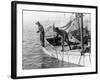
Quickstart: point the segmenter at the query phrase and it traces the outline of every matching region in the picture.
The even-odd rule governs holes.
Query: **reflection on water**
[[[68,67],[72,67],[81,66],[79,65],[78,65],[70,63],[59,61],[55,58],[53,58],[44,53],[40,47],[39,34],[38,35],[35,31],[31,30],[24,30],[23,33],[23,43],[22,41],[23,45],[22,52],[23,50],[22,57],[22,68],[25,69],[34,69],[49,68],[55,68]]]

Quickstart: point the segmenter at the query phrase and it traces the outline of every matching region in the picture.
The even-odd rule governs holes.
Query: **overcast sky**
[[[45,27],[52,24],[56,24],[58,26],[62,26],[66,24],[70,19],[71,18],[73,17],[72,13],[66,13],[52,12],[47,12],[33,11],[23,11],[23,22],[24,28],[32,28],[34,25],[34,29],[36,25],[34,24],[38,21],[40,21],[40,23]],[[90,20],[90,16],[88,14],[86,17],[87,20]]]

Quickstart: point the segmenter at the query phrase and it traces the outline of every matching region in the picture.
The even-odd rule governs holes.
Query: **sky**
[[[72,13],[67,13],[53,12],[48,12],[44,11],[46,12],[40,11],[23,11],[23,23],[24,27],[22,28],[26,29],[29,28],[33,29],[33,27],[36,28],[35,22],[36,23],[38,20],[45,28],[49,25],[55,24],[57,27],[62,26],[64,26],[69,20],[70,22],[71,17],[72,19],[73,17]],[[85,15],[84,20],[86,20],[90,21],[91,17],[90,19],[90,15]],[[90,29],[90,26],[89,27]]]
[[[25,25],[33,23],[31,24],[35,25],[36,22],[39,21],[41,21],[39,22],[45,26],[52,24],[57,24],[62,22],[63,23],[67,22],[69,19],[72,13],[64,13],[50,12],[44,12],[30,11],[23,11],[23,18],[24,24],[27,24]],[[27,25],[27,27],[28,27],[28,26]]]

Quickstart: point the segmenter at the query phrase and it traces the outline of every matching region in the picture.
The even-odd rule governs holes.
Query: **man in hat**
[[[62,38],[62,50],[60,51],[64,51],[64,43],[65,41],[68,45],[70,50],[71,50],[70,41],[69,43],[68,33],[64,30],[60,30],[57,26],[56,28],[54,24],[53,27],[53,29],[56,33],[57,31],[57,36],[55,37],[58,37],[60,35]]]
[[[38,26],[38,30],[37,33],[41,32],[40,33],[40,38],[41,44],[44,48],[45,46],[45,34],[43,26],[41,25],[39,21],[37,21],[36,24]]]

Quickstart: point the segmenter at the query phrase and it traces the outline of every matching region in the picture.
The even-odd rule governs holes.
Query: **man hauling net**
[[[38,20],[35,24],[38,26],[38,30],[37,33],[41,32],[40,33],[40,38],[41,44],[44,48],[45,46],[45,32],[43,26],[43,24],[42,26]]]

